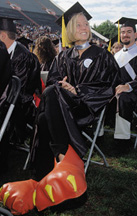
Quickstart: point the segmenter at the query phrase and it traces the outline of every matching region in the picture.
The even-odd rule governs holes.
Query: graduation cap
[[[63,16],[64,14],[64,17],[65,25],[66,27],[69,21],[73,15],[78,13],[83,12],[83,13],[87,19],[88,20],[90,20],[92,17],[84,8],[79,2],[76,2],[74,5],[65,12],[64,12]],[[56,23],[61,26],[62,24],[62,16],[60,17],[56,20]]]
[[[111,48],[115,42],[121,43],[120,42],[118,38],[118,35],[115,36],[106,43],[109,45],[111,41]]]
[[[59,44],[59,39],[54,39],[56,40],[52,40],[53,44],[55,45]]]
[[[13,32],[17,33],[16,32],[16,26],[14,22],[16,20],[21,20],[21,19],[13,17],[8,17],[4,16],[6,17],[0,17],[0,30],[8,31]]]
[[[122,28],[123,27],[132,27],[135,33],[136,31],[136,27],[135,26],[137,23],[137,19],[130,18],[124,17],[122,17],[122,18],[115,22],[115,24],[118,24],[118,42],[120,42],[120,24]]]
[[[108,51],[112,52],[111,51],[111,48],[115,42],[118,42],[118,35],[117,35],[111,39],[107,42],[108,46]]]
[[[66,29],[65,29],[69,21],[72,17],[72,16],[81,12],[83,12],[83,13],[87,19],[88,20],[90,20],[92,17],[83,7],[79,2],[76,2],[74,5],[65,12],[64,13],[63,15],[56,20],[56,23],[61,26],[62,26],[62,45],[63,47],[68,46],[66,36]]]
[[[123,46],[121,42],[121,40],[120,42],[117,34],[116,36],[111,39],[107,42],[108,46],[108,52],[109,50],[112,54],[112,50],[115,46],[116,49],[116,47],[121,47],[122,49]],[[111,48],[112,48],[112,49],[111,50]],[[119,48],[117,48],[117,49],[118,49]]]
[[[16,41],[18,41],[28,48],[28,45],[31,43],[33,43],[33,41],[29,39],[24,37],[24,36],[21,37],[16,39]]]
[[[124,17],[122,17],[122,18],[115,22],[115,24],[121,24],[121,27],[132,27],[134,31],[135,33],[136,31],[136,27],[135,26],[137,23],[137,19],[130,18]]]

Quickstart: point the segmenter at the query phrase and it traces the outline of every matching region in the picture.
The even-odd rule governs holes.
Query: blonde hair
[[[72,45],[77,41],[75,37],[76,29],[77,22],[77,18],[82,15],[83,16],[87,19],[83,13],[84,12],[79,12],[81,13],[78,13],[72,16],[72,17],[69,21],[66,28],[66,36],[68,44]],[[89,36],[88,40],[90,40],[92,35],[91,33],[90,26],[89,27]]]
[[[123,44],[122,43],[116,42],[112,45],[111,53],[114,55],[115,54],[114,49],[116,46],[121,46],[121,50],[123,46]]]

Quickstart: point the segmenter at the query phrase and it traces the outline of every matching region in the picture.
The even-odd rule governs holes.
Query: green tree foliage
[[[97,27],[94,23],[93,28],[93,29],[104,36],[110,39],[111,39],[117,35],[118,31],[118,29],[115,24],[114,24],[110,21],[108,20],[102,23],[98,26]]]

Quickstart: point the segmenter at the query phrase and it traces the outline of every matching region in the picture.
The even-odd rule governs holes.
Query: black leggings
[[[43,94],[43,97],[41,101],[40,108],[43,107],[43,108],[39,115],[38,114],[37,127],[38,131],[35,138],[33,142],[34,142],[35,148],[31,147],[34,152],[34,148],[35,149],[34,158],[31,158],[32,161],[36,171],[36,176],[40,179],[50,172],[53,169],[54,165],[54,157],[57,157],[60,153],[65,154],[68,148],[69,141],[69,136],[67,132],[66,126],[62,115],[60,107],[55,90],[53,86],[47,88],[46,89]]]
[[[57,157],[60,153],[65,154],[68,148],[69,141],[70,143],[69,137],[64,120],[62,114],[58,99],[55,90],[54,86],[51,86],[47,88],[44,94],[45,106],[44,113],[48,129],[48,134],[50,134],[50,140],[51,142],[49,143],[51,148],[53,152],[55,157]],[[43,135],[45,136],[45,132]],[[45,139],[47,140],[46,136]]]

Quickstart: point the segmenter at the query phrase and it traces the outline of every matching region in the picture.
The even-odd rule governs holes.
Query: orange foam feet
[[[55,165],[54,169],[39,182],[36,189],[35,194],[35,199],[34,204],[37,208],[40,211],[48,207],[56,205],[68,199],[76,198],[80,196],[86,191],[87,187],[84,170],[84,163],[70,145],[69,146],[68,150],[64,158],[61,162],[55,164]]]
[[[30,180],[14,182],[4,184],[0,189],[0,201],[2,201],[5,206],[15,215],[19,215],[27,213],[28,211],[33,209],[34,208],[33,199],[33,195],[35,188],[36,190],[37,182],[31,179]]]

